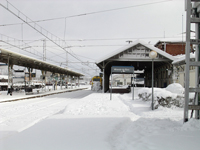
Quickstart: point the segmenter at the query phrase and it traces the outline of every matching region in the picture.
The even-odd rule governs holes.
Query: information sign
[[[121,74],[133,74],[134,70],[134,67],[132,66],[113,66],[112,65],[111,70],[112,73]]]

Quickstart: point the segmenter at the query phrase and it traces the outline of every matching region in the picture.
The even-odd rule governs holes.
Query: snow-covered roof
[[[175,58],[175,60],[171,63],[174,65],[181,65],[185,64],[185,54],[181,55],[174,56]],[[190,59],[194,59],[195,57],[195,53],[190,53]]]
[[[45,71],[50,71],[54,73],[69,74],[67,75],[76,76],[84,76],[83,74],[70,70],[61,67],[53,64],[51,64],[47,62],[30,57],[25,55],[14,52],[0,48],[0,62],[7,63],[8,63],[8,57],[9,55],[9,60],[12,60],[12,64],[15,65],[23,66],[32,68],[37,69],[39,69]]]
[[[185,43],[185,40],[175,39],[162,39],[164,40],[159,40],[154,46],[158,45],[160,43]]]
[[[140,44],[152,50],[157,52],[159,54],[173,61],[175,59],[174,56],[171,55],[151,45],[141,40],[138,40],[134,41],[134,42],[123,47],[113,52],[106,55],[97,61],[96,60],[96,64],[98,64],[105,60],[110,58],[115,55],[120,53],[138,44]]]

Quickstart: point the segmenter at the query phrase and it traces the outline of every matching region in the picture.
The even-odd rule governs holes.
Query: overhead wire
[[[24,51],[33,54],[31,55],[39,56],[37,57],[42,58],[42,53],[41,53],[36,50],[35,49],[33,50],[38,52],[36,53],[40,53],[40,55],[39,55],[27,50],[15,45],[5,41],[1,40],[0,41],[5,43],[13,47],[10,48],[14,47]],[[0,34],[2,38],[4,36],[7,38],[10,38],[7,40],[11,41],[11,38],[13,41],[17,41],[24,42],[22,41],[12,37],[9,37],[2,34]],[[63,57],[62,58],[63,53],[61,54],[57,54],[49,50],[50,53],[55,54],[50,58],[57,56],[63,59],[67,59]],[[34,40],[30,42],[26,43],[24,43],[24,44],[30,47],[31,48],[36,46],[27,45],[28,44],[38,41],[40,41],[43,39],[37,39],[39,40]],[[54,62],[59,64],[61,63],[52,59],[47,58],[47,60],[52,61],[50,62]],[[53,49],[59,50],[61,49],[57,49],[55,48]],[[70,61],[67,63],[71,63]],[[79,55],[82,57],[84,56]],[[3,45],[6,46],[8,45]],[[2,44],[1,46],[3,46]],[[41,47],[43,47],[42,45]]]
[[[159,39],[164,37],[162,36],[163,37],[160,36],[158,37],[126,37],[112,38],[97,38],[83,39],[79,38],[81,39],[67,39],[64,41],[81,41],[79,42],[84,41],[82,42],[87,41],[105,41],[103,40],[107,41],[105,40],[112,41],[122,40],[137,39]],[[170,38],[180,38],[180,36],[167,36],[169,37],[165,37],[165,39]],[[23,41],[31,41],[33,40],[28,40],[24,39]],[[48,38],[47,41],[49,41]]]
[[[58,54],[55,53],[49,50],[49,52],[53,53],[54,55],[50,58],[56,57],[57,56],[61,58],[65,59],[67,58],[62,57],[64,53]],[[82,64],[86,64],[88,62],[79,62]],[[57,50],[59,49],[56,48],[51,48]],[[68,63],[74,63],[69,61],[68,61]],[[76,54],[73,52],[76,56],[78,54]],[[78,55],[82,57],[84,56]],[[79,66],[81,65],[77,64],[75,65],[79,65]],[[90,68],[93,69],[95,68]],[[65,61],[65,63],[66,63],[66,62]],[[87,66],[88,66],[88,65],[87,64]]]
[[[66,17],[54,18],[50,19],[46,19],[35,21],[33,21],[33,23],[38,22],[47,21],[61,19],[65,18],[65,21],[67,17],[68,18],[82,16],[94,14],[107,12],[111,11],[115,11],[117,10],[130,8],[134,7],[138,7],[146,5],[150,5],[158,3],[164,3],[162,2],[172,1],[170,0],[165,0],[163,1],[155,2],[144,4],[137,5],[125,7],[118,8],[106,10],[93,12],[87,13],[76,15]],[[72,56],[81,62],[81,61],[76,55],[72,55]],[[22,41],[23,39],[23,28],[22,30]],[[32,23],[30,22],[26,22],[24,21],[26,24],[28,23]],[[90,46],[96,46],[94,45],[87,45]],[[24,20],[19,17],[18,18],[20,18],[22,21]],[[65,31],[64,33],[64,39],[65,37]],[[102,45],[97,45],[100,46],[104,46]],[[2,25],[0,25],[0,26],[4,26]],[[60,48],[64,49],[61,47],[60,47]],[[72,54],[70,53],[69,53],[70,55]],[[14,7],[13,4],[12,6]],[[18,10],[17,7],[16,9]],[[11,10],[10,12],[12,13]],[[14,12],[13,14],[15,15]]]
[[[172,1],[173,0],[162,0],[164,1],[150,2],[152,3],[141,4],[130,6],[123,7],[110,9],[98,11],[91,12],[85,13],[74,15],[63,17],[52,18],[39,20],[34,21],[30,22],[27,23],[32,23],[41,22],[48,21],[57,20],[64,19],[66,20],[68,18],[79,17],[89,15],[95,14],[108,12],[115,11],[119,10],[132,8],[137,7],[145,6],[150,5],[161,3]],[[23,23],[13,23],[11,24],[6,24],[0,25],[1,26],[5,26],[18,25]]]
[[[11,13],[15,16],[17,17],[32,28],[42,35],[48,39],[56,45],[65,51],[70,55],[79,61],[82,62],[82,60],[78,58],[78,57],[71,53],[65,50],[65,47],[63,47],[60,45],[61,44],[56,42],[53,40],[53,36],[54,37],[61,40],[60,38],[59,38],[56,36],[52,34],[45,29],[40,26],[34,22],[34,25],[29,24],[29,21],[28,20],[32,21],[31,19],[26,16],[26,15],[21,12],[14,6],[9,2],[7,1],[6,0],[7,4],[8,5],[4,5],[0,3],[0,5]],[[17,14],[11,10],[9,9],[9,5],[10,5],[18,11],[18,14]],[[20,17],[19,14],[22,14],[24,18]],[[46,33],[45,35],[42,31],[45,31]],[[64,43],[65,41],[62,40]],[[50,34],[51,36],[48,35]],[[89,65],[88,67],[90,67]],[[39,28],[36,28],[37,27]]]

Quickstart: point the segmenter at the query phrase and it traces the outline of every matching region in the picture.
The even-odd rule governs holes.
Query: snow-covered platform
[[[40,89],[38,93],[38,89],[33,89],[33,92],[30,94],[28,94],[26,95],[25,91],[15,92],[12,93],[12,96],[8,95],[10,94],[7,95],[7,91],[0,91],[0,103],[16,101],[28,99],[37,98],[51,95],[56,94],[64,93],[66,92],[70,92],[74,91],[87,89],[87,87],[76,87],[78,88],[67,89],[51,90],[45,90],[47,91]]]
[[[68,149],[73,150],[134,150],[176,150],[180,149],[182,150],[195,149],[200,147],[199,139],[200,137],[200,120],[191,119],[186,123],[183,124],[183,108],[173,107],[174,108],[160,107],[152,112],[151,108],[150,101],[143,101],[137,96],[141,88],[135,88],[135,96],[133,101],[131,93],[121,94],[113,94],[112,100],[110,100],[110,93],[104,93],[93,91],[89,89],[63,93],[49,96],[21,101],[6,103],[0,103],[0,149],[5,150],[25,150],[45,150],[64,150]]]

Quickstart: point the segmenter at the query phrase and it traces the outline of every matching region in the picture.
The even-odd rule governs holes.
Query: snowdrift
[[[181,84],[175,83],[169,85],[165,88],[154,88],[154,106],[156,110],[160,105],[164,107],[170,107],[172,106],[183,107],[184,102],[183,104],[184,98],[183,100],[184,93],[184,89]],[[152,99],[152,88],[140,88],[142,89],[138,90],[138,94],[139,98],[143,100],[144,101],[151,101]]]

